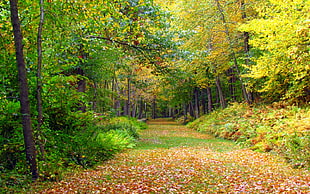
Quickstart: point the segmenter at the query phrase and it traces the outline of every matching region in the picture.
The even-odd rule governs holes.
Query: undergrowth
[[[45,151],[44,159],[39,153],[38,158],[38,166],[40,175],[39,180],[48,182],[61,180],[67,173],[71,173],[80,169],[90,168],[111,158],[117,153],[129,148],[136,146],[136,140],[139,136],[138,132],[148,126],[144,123],[140,122],[133,118],[124,117],[108,118],[104,116],[94,116],[94,114],[89,112],[85,113],[77,113],[73,114],[70,119],[70,124],[64,124],[67,128],[62,130],[48,126],[44,126],[43,133],[44,131],[45,143],[44,145]],[[2,138],[0,142],[2,146],[0,150],[0,193],[18,193],[24,191],[31,181],[28,170],[25,163],[24,150],[22,135],[20,132],[15,134],[14,138],[8,139]]]
[[[238,143],[243,146],[252,148],[254,150],[265,152],[273,152],[283,157],[296,168],[302,168],[300,167],[310,168],[310,108],[302,108],[295,106],[287,106],[282,103],[276,103],[266,106],[251,106],[244,104],[234,103],[225,109],[212,112],[211,114],[205,115],[191,123],[188,124],[189,127],[200,131],[204,131],[212,134],[218,137],[236,141]]]

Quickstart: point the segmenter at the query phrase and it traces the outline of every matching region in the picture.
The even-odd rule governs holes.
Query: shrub
[[[299,166],[310,166],[310,145],[309,141],[310,135],[309,129],[310,129],[309,120],[310,116],[310,112],[309,108],[301,108],[294,106],[286,106],[279,103],[275,103],[271,105],[251,107],[245,104],[238,104],[236,103],[231,105],[227,108],[222,110],[217,110],[207,115],[205,115],[191,123],[188,124],[189,127],[200,131],[205,131],[219,137],[235,141],[244,146],[260,151],[267,152],[271,151],[281,155],[293,164],[300,164]]]

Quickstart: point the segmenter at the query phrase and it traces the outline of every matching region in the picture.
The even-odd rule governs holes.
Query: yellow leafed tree
[[[252,20],[240,27],[241,30],[249,32],[253,35],[250,43],[258,56],[252,59],[256,64],[249,67],[250,71],[248,77],[253,78],[255,84],[259,86],[258,91],[265,93],[267,97],[274,100],[283,99],[293,102],[306,102],[310,100],[310,65],[309,61],[310,27],[310,1],[306,0],[296,0],[292,1],[278,0],[269,0],[257,4],[255,8],[258,14],[258,18]]]

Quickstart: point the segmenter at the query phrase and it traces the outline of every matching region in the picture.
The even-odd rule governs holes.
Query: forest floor
[[[293,169],[281,159],[271,154],[255,152],[248,149],[242,149],[232,142],[214,138],[207,134],[194,131],[168,120],[158,119],[149,122],[149,129],[145,130],[141,132],[141,138],[136,148],[117,155],[115,158],[106,162],[94,169],[81,172],[68,177],[61,181],[53,184],[38,193],[310,193],[310,172],[302,169]]]

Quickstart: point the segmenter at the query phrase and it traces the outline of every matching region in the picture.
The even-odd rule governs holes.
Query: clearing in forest
[[[136,149],[129,150],[116,156],[115,158],[92,170],[86,170],[78,174],[68,177],[64,180],[53,185],[40,193],[310,193],[310,174],[308,170],[293,169],[281,159],[270,154],[254,152],[248,149],[242,149],[232,142],[218,139],[206,134],[194,131],[168,120],[159,119],[149,122],[149,129],[143,131],[140,140]]]

